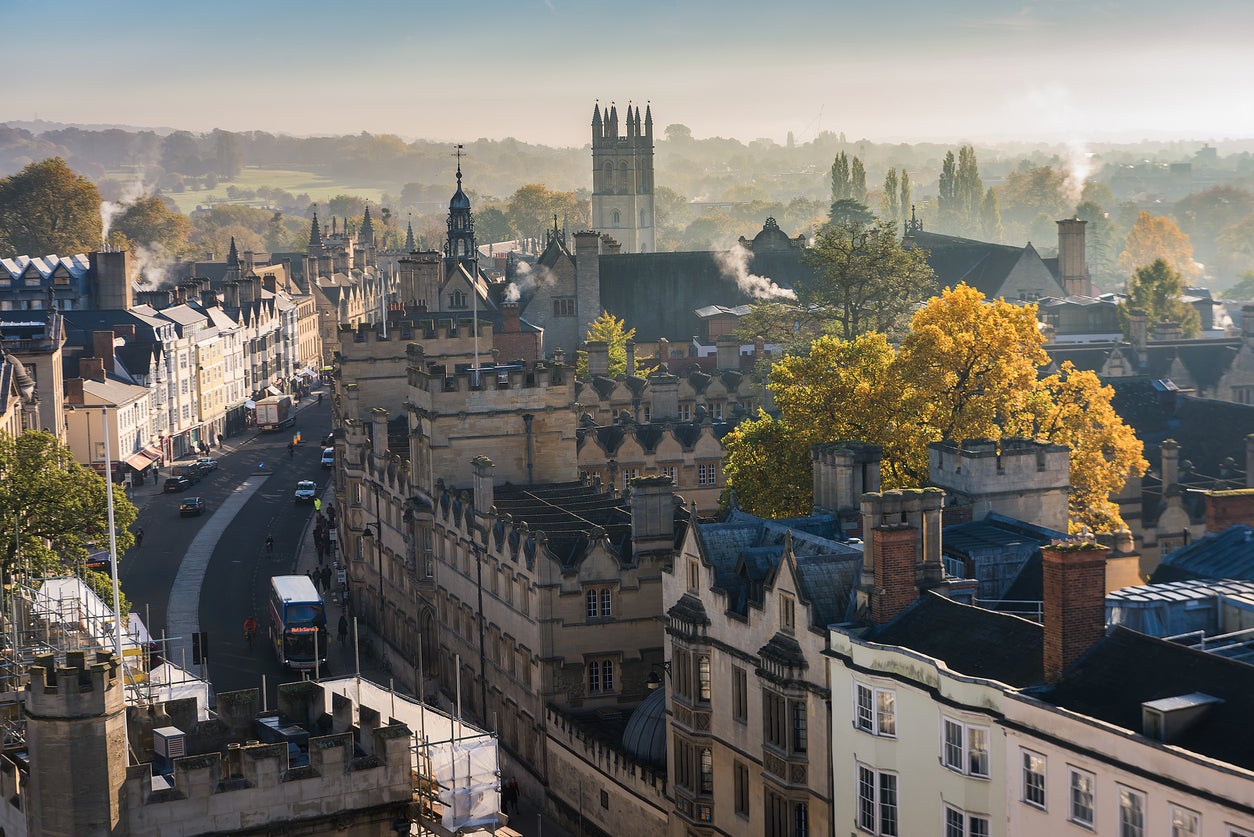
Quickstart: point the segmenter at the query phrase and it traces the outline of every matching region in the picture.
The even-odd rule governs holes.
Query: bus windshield
[[[325,621],[322,604],[303,603],[297,604],[290,603],[285,606],[287,626],[308,625],[324,625]]]

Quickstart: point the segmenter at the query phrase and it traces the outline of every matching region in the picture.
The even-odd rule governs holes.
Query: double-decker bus
[[[328,638],[324,603],[321,596],[309,578],[303,575],[272,576],[269,604],[270,639],[280,664],[287,668],[298,670],[311,670],[326,663]]]

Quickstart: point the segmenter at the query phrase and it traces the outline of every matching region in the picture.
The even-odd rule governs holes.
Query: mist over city
[[[1074,829],[1123,837],[1254,836],[1254,210],[1254,3],[1099,0],[925,2],[498,0],[465,3],[222,1],[217,4],[0,3],[11,53],[0,89],[0,696],[0,835],[464,835],[468,837],[1053,836]]]

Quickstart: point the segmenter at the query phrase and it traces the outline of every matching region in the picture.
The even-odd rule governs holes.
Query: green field
[[[314,202],[322,203],[340,194],[352,195],[367,199],[376,204],[380,202],[383,189],[377,186],[340,183],[312,172],[284,169],[270,169],[246,167],[238,178],[232,181],[220,181],[213,190],[195,190],[190,188],[182,192],[168,191],[164,193],[174,201],[180,211],[186,214],[203,205],[230,201],[227,195],[227,187],[234,186],[242,190],[252,190],[263,186],[282,189],[294,195],[308,193]],[[108,176],[121,180],[132,178],[134,173],[125,171],[110,171]]]

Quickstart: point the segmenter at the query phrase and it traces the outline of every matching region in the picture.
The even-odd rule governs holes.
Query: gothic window
[[[462,290],[456,290],[450,296],[450,307],[456,309],[467,308],[467,296]]]
[[[606,190],[612,188],[613,174],[613,164],[608,161],[604,163],[603,170],[603,183],[602,188]]]
[[[575,301],[573,297],[560,297],[553,300],[554,317],[572,317],[576,315],[575,306]]]
[[[621,212],[615,208],[612,213],[612,225],[616,227],[621,226]]]

